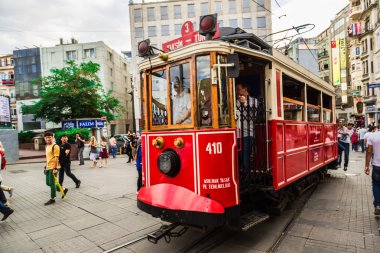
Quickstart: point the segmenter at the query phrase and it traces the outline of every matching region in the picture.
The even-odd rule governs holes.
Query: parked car
[[[122,154],[126,154],[126,148],[124,146],[125,140],[127,140],[127,134],[118,134],[114,135],[115,140],[116,138],[118,150],[121,148],[122,148]]]

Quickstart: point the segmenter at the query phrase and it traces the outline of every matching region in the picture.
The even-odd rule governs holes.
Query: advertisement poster
[[[347,64],[346,61],[346,44],[345,39],[340,39],[339,41],[340,61],[340,65],[341,69],[346,69]]]
[[[0,97],[0,122],[4,123],[8,123],[11,122],[10,108],[9,101],[9,97],[1,96]]]
[[[333,72],[333,85],[336,86],[340,85],[341,80],[340,79],[341,74],[340,72],[341,66],[340,68],[339,45],[339,40],[332,40],[331,43],[332,56]]]

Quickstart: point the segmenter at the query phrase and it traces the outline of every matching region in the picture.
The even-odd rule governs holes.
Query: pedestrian
[[[110,139],[109,138],[109,142],[111,150],[111,151],[113,158],[116,158],[117,150],[117,142],[113,135],[112,135]]]
[[[59,182],[61,186],[63,186],[64,176],[65,172],[68,177],[69,177],[73,180],[77,188],[81,187],[80,186],[81,182],[71,171],[71,161],[70,156],[71,150],[71,146],[68,142],[68,136],[64,134],[64,135],[61,136],[61,142],[59,158],[59,162],[61,166],[61,168],[59,171]]]
[[[105,137],[103,136],[102,135],[101,140],[102,140],[100,144],[100,151],[99,156],[100,164],[99,168],[102,168],[103,166],[103,159],[104,161],[104,167],[107,167],[108,154],[107,145],[107,141]]]
[[[136,134],[135,131],[132,135],[131,147],[132,151],[132,156],[133,160],[136,160],[137,148],[137,143],[138,139]]]
[[[2,217],[1,221],[4,221],[15,211],[9,207],[5,205],[1,202],[0,203],[0,211],[3,215],[3,219]],[[0,190],[2,191],[1,188]]]
[[[364,144],[366,151],[367,149],[368,145],[367,141],[369,136],[370,137],[376,130],[376,127],[371,125],[368,128],[368,130],[366,134],[364,136]]]
[[[137,193],[138,193],[142,186],[142,153],[141,138],[139,138],[137,142],[137,147],[136,164],[136,169],[138,173],[137,186]]]
[[[364,140],[364,137],[367,132],[367,130],[365,128],[364,123],[359,130],[358,132],[359,136],[359,145],[361,146],[362,152],[363,154],[365,150]]]
[[[46,179],[46,183],[50,188],[50,199],[44,204],[47,205],[53,204],[55,203],[56,191],[58,186],[56,185],[55,180],[56,175],[61,166],[60,167],[59,159],[60,149],[58,145],[54,143],[53,142],[53,134],[50,132],[46,132],[44,135],[44,139],[46,143],[45,151],[46,155],[46,162],[45,171]],[[66,187],[63,191],[62,199],[63,198],[64,198],[69,190]]]
[[[95,136],[92,136],[90,140],[89,147],[90,145],[90,159],[93,163],[91,167],[91,168],[95,168],[97,163],[97,159],[99,154],[98,153],[98,149],[97,151],[98,144],[96,139]]]
[[[9,205],[8,201],[1,186],[2,186],[3,179],[1,173],[2,170],[0,169],[0,203],[1,203],[7,206]],[[1,156],[4,154],[0,154],[0,168],[1,168],[2,161],[2,157]]]
[[[84,146],[85,141],[84,139],[80,133],[76,133],[76,142],[78,150],[78,159],[80,163],[78,164],[80,165],[84,165],[84,160],[83,156]]]
[[[127,137],[125,141],[124,145],[126,149],[126,153],[128,157],[128,159],[127,163],[131,163],[132,159],[133,159],[132,154],[132,149],[131,145],[132,139],[133,138],[131,133],[132,132],[128,131]]]
[[[347,127],[343,126],[340,127],[338,133],[339,139],[338,137],[339,142],[343,147],[344,145],[344,154],[344,171],[348,171],[347,170],[349,160],[349,156],[351,137],[353,133],[353,124],[351,123],[349,123]],[[341,162],[343,159],[340,159],[340,161],[337,167],[341,167]],[[342,155],[342,153],[339,154]]]
[[[372,186],[374,201],[373,200],[374,210],[374,215],[380,215],[380,131],[376,131],[368,137],[367,142],[368,146],[366,154],[365,167],[364,172],[369,176],[370,172],[369,164],[372,158]],[[379,127],[380,125],[380,119],[379,121]]]
[[[354,151],[358,151],[359,139],[357,128],[355,129],[354,127],[352,134],[351,133],[351,138],[352,150]]]
[[[9,196],[9,199],[11,199],[13,195],[14,188],[3,184],[1,182],[1,189],[4,191],[8,192]],[[5,147],[4,149],[2,142],[0,140],[0,150],[2,153],[3,156],[5,152]]]

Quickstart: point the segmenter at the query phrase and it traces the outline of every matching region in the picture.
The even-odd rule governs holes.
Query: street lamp
[[[133,85],[132,86],[132,91],[128,92],[129,95],[131,95],[132,101],[132,125],[134,133],[136,131],[135,118],[134,100],[134,96]]]

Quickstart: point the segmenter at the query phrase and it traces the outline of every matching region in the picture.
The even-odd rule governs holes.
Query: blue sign
[[[103,128],[104,126],[104,121],[100,120],[96,120],[97,124],[97,128]]]
[[[380,87],[380,83],[374,83],[372,84],[368,84],[368,87],[371,88],[375,88]]]
[[[78,128],[96,128],[96,120],[78,120]]]
[[[66,121],[62,122],[62,128],[65,129],[76,128],[76,121]]]

